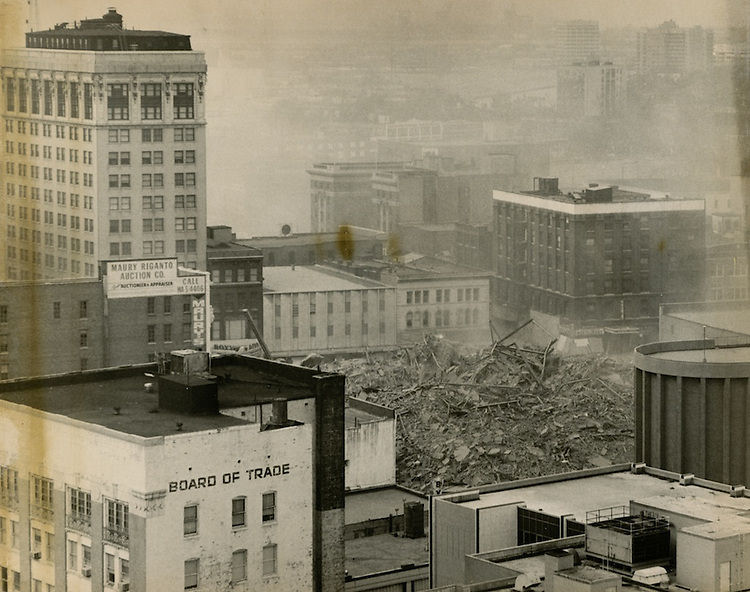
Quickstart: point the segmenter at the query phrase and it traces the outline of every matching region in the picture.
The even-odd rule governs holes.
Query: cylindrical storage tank
[[[634,359],[634,386],[636,429],[636,462],[644,462],[650,466],[732,485],[747,484],[750,476],[750,456],[747,452],[750,430],[750,405],[748,401],[750,374],[750,346],[716,347],[713,340],[697,341],[663,342],[648,344],[636,348]]]
[[[420,538],[425,536],[424,529],[424,504],[420,502],[413,501],[404,503],[404,535],[409,538]]]

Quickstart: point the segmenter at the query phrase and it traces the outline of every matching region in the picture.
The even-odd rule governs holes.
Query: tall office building
[[[595,61],[562,67],[557,70],[557,109],[559,114],[569,117],[607,117],[615,115],[621,110],[624,94],[622,68],[609,62]]]
[[[556,62],[561,65],[566,65],[600,59],[601,46],[599,26],[598,21],[576,20],[571,20],[558,23],[555,28],[556,44]]]
[[[650,28],[638,33],[637,49],[638,55],[638,67],[640,71],[647,71],[665,74],[674,74],[698,70],[706,70],[713,62],[713,55],[714,39],[712,31],[698,26],[687,29],[679,27],[674,21],[670,20],[663,23],[658,28]]]
[[[72,27],[62,23],[51,30],[26,33],[26,48],[4,50],[0,64],[2,84],[2,154],[0,202],[7,221],[0,228],[0,280],[96,277],[98,261],[175,256],[186,267],[205,268],[206,177],[205,172],[205,105],[206,61],[203,53],[192,51],[189,36],[166,32],[124,29],[122,16],[112,9],[100,19],[83,20]]]

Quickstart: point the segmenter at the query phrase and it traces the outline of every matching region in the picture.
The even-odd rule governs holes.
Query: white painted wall
[[[347,488],[356,489],[395,484],[396,480],[396,459],[395,418],[384,418],[366,423],[362,423],[355,427],[347,427],[345,439],[345,483]]]
[[[199,592],[228,588],[232,550],[248,550],[247,580],[231,588],[240,591],[262,590],[303,591],[312,588],[312,455],[313,423],[261,432],[257,423],[216,430],[175,434],[166,437],[142,438],[0,400],[0,464],[18,469],[21,480],[33,473],[53,479],[56,494],[64,494],[66,485],[90,491],[95,512],[104,495],[128,503],[131,520],[131,544],[146,544],[145,578],[148,590],[183,591],[184,559],[199,558],[201,566]],[[170,492],[170,482],[210,475],[216,476],[216,486]],[[262,547],[271,543],[278,544],[277,576],[262,577]],[[235,529],[231,525],[231,498],[246,495],[247,527]],[[186,504],[198,504],[198,535],[183,536],[183,509]],[[277,492],[276,520],[262,523],[262,493]],[[250,479],[247,470],[276,466],[288,467],[279,474]],[[55,585],[51,564],[34,568],[33,577]],[[69,573],[70,590],[91,590],[91,580]],[[7,552],[3,565],[14,571],[21,571],[19,552]],[[145,541],[134,541],[132,525],[138,518],[145,519]],[[0,506],[0,515],[17,521],[20,515]],[[55,545],[65,545],[66,533],[55,532]],[[89,544],[90,538],[72,533],[70,539]],[[293,414],[308,415],[311,411],[299,405]],[[135,579],[136,564],[130,563],[131,581]],[[127,550],[117,549],[117,555],[128,558]],[[92,555],[104,551],[92,547]],[[229,475],[227,484],[221,476]]]

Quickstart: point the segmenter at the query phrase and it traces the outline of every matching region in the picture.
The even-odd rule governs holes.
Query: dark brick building
[[[495,272],[494,301],[496,317],[511,323],[527,320],[532,309],[559,317],[563,324],[577,328],[608,327],[635,327],[641,330],[656,330],[659,306],[661,302],[692,301],[702,298],[704,247],[704,200],[682,200],[609,186],[592,186],[579,193],[560,193],[556,179],[536,179],[534,191],[522,193],[494,191]]]
[[[254,338],[248,324],[243,308],[249,311],[258,330],[262,334],[263,307],[262,284],[263,253],[259,249],[236,242],[231,227],[227,226],[208,226],[207,252],[208,270],[211,276],[211,301],[214,317],[212,324],[212,339],[216,345],[225,342]]]
[[[106,299],[102,280],[62,280],[54,282],[17,282],[3,284],[0,288],[0,379],[42,375],[154,361],[157,353],[192,347],[192,296],[170,296]]]

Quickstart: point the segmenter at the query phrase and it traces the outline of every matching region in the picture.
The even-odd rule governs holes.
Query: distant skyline
[[[538,23],[568,19],[587,19],[599,21],[602,28],[626,26],[654,26],[666,20],[673,19],[683,26],[701,25],[716,28],[738,24],[747,14],[748,0],[606,0],[415,0],[382,0],[376,4],[366,0],[225,0],[208,5],[204,0],[165,0],[158,1],[132,0],[126,3],[90,0],[34,0],[37,6],[37,28],[46,29],[59,22],[98,17],[112,4],[125,16],[126,26],[142,28],[169,28],[196,35],[234,29],[265,38],[292,33],[299,30],[341,30],[350,29],[378,31],[383,25],[395,22],[435,23],[459,19],[464,28],[473,24],[488,28],[487,16],[497,16],[499,25],[506,10],[513,9],[517,14],[530,16]],[[10,0],[23,4],[26,0]]]

